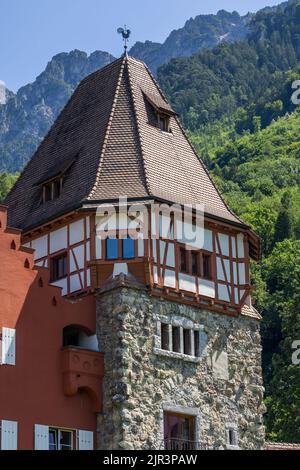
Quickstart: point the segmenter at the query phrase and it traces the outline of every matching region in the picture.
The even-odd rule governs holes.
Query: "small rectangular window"
[[[64,430],[52,428],[53,429],[49,429],[49,450],[72,450],[73,448],[73,441],[74,435],[73,431],[68,430]]]
[[[200,346],[199,335],[199,331],[197,330],[198,331],[194,331],[194,344],[195,352],[195,356],[198,357],[200,356]]]
[[[162,322],[161,327],[161,349],[168,350],[169,350],[169,325],[167,324],[163,324]]]
[[[60,196],[61,190],[61,184],[60,180],[57,180],[53,182],[53,199],[58,198]]]
[[[56,281],[63,278],[67,276],[67,252],[65,252],[51,259],[51,279],[52,281]]]
[[[158,126],[161,130],[165,132],[169,132],[169,118],[166,116],[158,114]]]
[[[119,241],[118,239],[108,238],[106,240],[106,259],[110,260],[117,259],[118,259],[118,247]]]
[[[44,202],[47,202],[51,200],[52,198],[52,184],[46,184],[44,187]]]
[[[187,329],[185,329],[183,330],[184,348],[184,354],[189,355],[191,355],[191,330]]]
[[[173,351],[176,352],[180,352],[180,327],[177,327],[173,326],[172,329],[172,337]]]
[[[185,249],[184,248],[180,248],[180,271],[183,272],[187,272],[187,254]]]
[[[203,277],[209,279],[211,279],[211,256],[209,255],[204,254],[202,255],[203,269]]]
[[[230,446],[237,446],[237,431],[234,429],[228,429],[228,442]]]
[[[135,257],[135,240],[130,238],[128,238],[122,240],[122,254],[124,259],[130,259]]]
[[[200,255],[196,252],[192,252],[191,255],[191,262],[192,274],[196,276],[198,275],[198,257]]]

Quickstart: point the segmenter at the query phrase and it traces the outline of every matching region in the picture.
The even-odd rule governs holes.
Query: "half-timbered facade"
[[[83,80],[25,169],[7,198],[9,225],[21,230],[24,249],[34,249],[35,266],[48,269],[50,285],[60,288],[67,301],[76,303],[89,296],[96,297],[97,333],[100,351],[104,352],[105,371],[102,412],[98,414],[98,448],[149,448],[170,440],[177,448],[186,440],[189,446],[200,446],[209,440],[204,435],[210,435],[209,447],[261,448],[263,442],[259,330],[259,315],[251,303],[250,261],[259,259],[259,238],[228,207],[181,127],[178,117],[164,96],[145,64],[126,55]],[[241,388],[242,404],[222,388],[221,379],[225,388]],[[140,363],[147,358],[146,372],[135,362],[142,352]],[[148,412],[138,397],[146,396],[152,399],[147,401]],[[185,426],[190,427],[185,437],[176,432]],[[243,373],[239,368],[238,350],[243,358]],[[178,382],[169,384],[168,373],[177,377]],[[148,393],[155,380],[157,393]],[[122,406],[113,405],[116,396],[121,400]],[[252,349],[249,359],[244,355],[247,348]],[[218,414],[217,410],[223,401],[224,410]],[[187,207],[191,217],[184,218]],[[219,397],[211,401],[209,394]],[[192,240],[187,234],[197,234]],[[135,419],[138,413],[140,429]],[[126,343],[128,334],[133,340]]]

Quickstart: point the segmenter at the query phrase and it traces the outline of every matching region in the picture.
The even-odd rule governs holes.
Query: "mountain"
[[[299,0],[295,0],[275,9],[265,9],[257,13],[251,20],[249,24],[249,34],[245,40],[234,43],[223,43],[210,50],[203,50],[190,57],[174,59],[160,68],[158,72],[159,81],[175,109],[180,115],[186,127],[194,129],[209,122],[218,120],[225,116],[229,118],[242,107],[244,112],[240,117],[239,131],[248,130],[253,130],[252,120],[257,115],[261,117],[263,125],[268,125],[272,119],[292,110],[292,104],[290,100],[292,92],[292,81],[299,77],[298,67],[300,63],[300,4]],[[294,69],[295,75],[290,71]]]
[[[48,64],[44,72],[40,74],[34,82],[23,87],[15,94],[6,92],[6,104],[0,104],[0,169],[15,172],[22,168],[36,149],[41,140],[46,134],[61,110],[74,91],[79,82],[87,75],[111,62],[115,57],[105,52],[97,51],[88,56],[85,52],[76,50],[69,53],[62,53],[55,56]]]
[[[130,50],[131,55],[145,61],[155,75],[158,67],[166,63],[173,58],[189,56],[204,48],[211,48],[222,42],[231,42],[243,39],[248,35],[248,24],[252,15],[241,16],[236,12],[229,13],[224,10],[220,10],[216,15],[200,15],[190,19],[185,23],[184,27],[173,31],[171,33],[163,44],[149,41],[143,42],[137,42]]]
[[[5,171],[15,172],[20,170],[32,155],[78,84],[85,76],[102,67],[114,59],[111,55],[105,52],[97,51],[89,56],[84,52],[76,50],[69,53],[62,53],[55,56],[48,64],[44,72],[40,74],[34,82],[23,87],[15,94],[11,93],[7,94],[6,104],[0,104],[0,170]],[[159,44],[148,41],[144,43],[136,43],[131,50],[130,54],[145,61],[155,74],[158,66],[173,57],[190,55],[204,47],[212,47],[221,42],[239,40],[247,35],[247,26],[250,16],[241,17],[237,12],[229,13],[223,10],[214,15],[200,15],[193,19],[188,20],[183,28],[172,32],[164,44]]]

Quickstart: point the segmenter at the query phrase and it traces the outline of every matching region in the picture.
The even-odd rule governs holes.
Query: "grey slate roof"
[[[21,175],[5,202],[9,207],[9,225],[25,230],[37,226],[81,206],[85,203],[115,199],[126,195],[130,198],[141,198],[152,197],[179,203],[205,204],[205,213],[239,224],[243,223],[229,209],[213,183],[206,169],[186,137],[177,117],[170,106],[144,63],[131,57],[124,56],[84,79],[80,84]],[[74,161],[65,174],[64,184],[61,196],[55,200],[40,205],[41,189],[37,183],[45,180],[49,174],[55,173],[55,168],[61,169],[66,161]],[[153,109],[147,96],[153,104],[162,109],[170,111],[170,123],[171,133],[163,132],[152,124]]]

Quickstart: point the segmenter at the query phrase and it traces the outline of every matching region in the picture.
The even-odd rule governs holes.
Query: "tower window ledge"
[[[197,357],[177,352],[162,349],[158,348],[153,348],[153,352],[154,354],[166,357],[183,360],[183,361],[195,363],[200,363],[202,359],[202,357]]]

